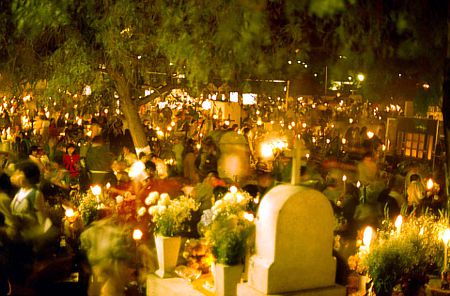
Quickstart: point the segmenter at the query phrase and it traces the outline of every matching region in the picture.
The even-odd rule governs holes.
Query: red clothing
[[[76,153],[70,155],[66,153],[63,157],[63,164],[66,169],[67,170],[68,170],[71,176],[72,177],[76,177],[79,175],[80,163],[80,155]]]

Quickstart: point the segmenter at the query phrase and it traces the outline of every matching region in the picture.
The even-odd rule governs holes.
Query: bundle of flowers
[[[179,235],[183,232],[187,231],[188,223],[192,216],[192,212],[197,210],[199,205],[195,201],[194,199],[184,196],[180,196],[175,199],[171,199],[167,193],[162,193],[159,197],[154,192],[151,196],[150,194],[146,203],[152,204],[156,198],[158,199],[157,204],[149,207],[148,211],[152,218],[155,228],[155,232],[160,235],[170,237]]]
[[[83,222],[83,225],[87,226],[88,225],[99,218],[99,202],[97,197],[88,191],[88,192],[82,195],[80,201],[79,200],[78,211],[80,212],[80,216]]]
[[[216,262],[229,265],[239,264],[242,263],[249,248],[251,235],[254,229],[253,214],[246,212],[248,205],[252,199],[248,193],[244,192],[239,192],[234,186],[221,200],[216,201],[210,212],[205,213],[204,217],[208,217],[201,221],[203,228],[204,235],[209,245],[216,260]]]
[[[418,289],[428,282],[428,274],[440,269],[443,251],[442,235],[448,223],[447,219],[428,214],[418,217],[410,216],[405,219],[404,223],[399,223],[395,226],[391,223],[384,223],[384,228],[377,233],[377,237],[371,245],[369,250],[366,251],[362,260],[362,268],[367,269],[367,274],[373,281],[374,288],[378,295],[382,295],[391,292],[397,284],[399,285],[405,294],[409,295],[410,291]]]

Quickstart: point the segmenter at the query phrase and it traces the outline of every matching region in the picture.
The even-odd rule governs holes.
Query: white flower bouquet
[[[247,212],[247,208],[252,198],[248,193],[236,191],[238,190],[234,187],[220,200],[216,201],[210,212],[205,213],[202,220],[205,237],[217,262],[219,263],[231,265],[242,263],[248,250],[254,227],[253,218],[253,214]]]
[[[152,222],[155,223],[155,233],[164,236],[170,237],[178,235],[186,230],[189,221],[192,217],[192,212],[197,210],[199,205],[195,201],[194,199],[184,196],[180,196],[172,200],[167,193],[162,193],[159,197],[157,193],[150,193],[145,202],[148,205],[158,202],[154,205],[149,207],[148,211],[152,218]]]

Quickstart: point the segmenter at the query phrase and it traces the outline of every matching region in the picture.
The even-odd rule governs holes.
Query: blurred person
[[[31,238],[39,234],[39,228],[45,231],[48,226],[43,224],[47,222],[45,202],[42,192],[37,188],[40,181],[41,173],[39,168],[33,161],[24,161],[16,164],[15,169],[11,177],[11,183],[20,189],[15,195],[11,203],[11,213],[20,223],[18,230],[25,239]]]
[[[416,174],[412,174],[409,179],[411,180],[407,186],[407,200],[409,209],[411,209],[415,207],[420,207],[423,203],[426,194],[425,187],[422,182],[420,175]]]
[[[217,167],[219,156],[219,150],[212,137],[208,136],[203,141],[202,146],[196,159],[196,166],[199,172],[200,180],[202,180],[206,177],[209,172],[213,171],[217,171]]]
[[[155,154],[151,154],[151,161],[155,163],[156,167],[156,171],[159,179],[164,179],[168,177],[168,168],[166,163],[160,158]]]
[[[134,162],[138,160],[137,155],[131,151],[129,147],[127,145],[123,145],[122,147],[122,151],[118,158],[119,161],[125,161],[127,165],[127,166],[131,166]]]
[[[114,179],[114,177],[111,166],[113,162],[113,154],[110,152],[101,135],[98,135],[93,138],[90,146],[87,150],[86,154],[85,163],[89,176],[89,182],[92,184],[99,184],[104,185],[110,180]]]
[[[191,184],[197,184],[200,180],[198,172],[196,167],[195,164],[196,157],[195,152],[194,142],[192,139],[188,139],[186,142],[183,152],[183,177]]]
[[[113,296],[120,296],[124,295],[126,284],[132,279],[132,275],[136,267],[136,257],[135,243],[132,239],[132,230],[124,223],[117,218],[106,218],[93,222],[90,227],[83,231],[80,236],[81,247],[86,253],[88,261],[91,267],[94,281],[90,283],[100,283],[100,290],[96,292],[95,285],[91,284],[88,291],[88,295]]]
[[[357,168],[359,179],[358,179],[361,183],[365,184],[377,181],[378,171],[378,167],[375,161],[371,152],[366,152],[363,156],[362,160],[357,164]]]
[[[174,143],[172,147],[172,151],[175,156],[175,169],[176,175],[182,175],[183,173],[183,162],[184,150],[185,148],[183,144],[182,145],[182,140],[179,138],[175,138]]]
[[[102,127],[99,122],[99,120],[95,117],[93,117],[91,121],[91,137],[92,139],[96,137],[96,136],[100,136],[102,133]]]

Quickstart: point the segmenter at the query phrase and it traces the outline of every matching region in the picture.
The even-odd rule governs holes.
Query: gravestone
[[[309,188],[292,185],[279,185],[270,190],[261,201],[256,220],[256,252],[250,259],[248,275],[248,286],[258,292],[247,291],[247,295],[294,293],[293,295],[345,295],[345,288],[335,284],[336,260],[332,255],[334,218],[331,206],[326,197],[318,191]]]

